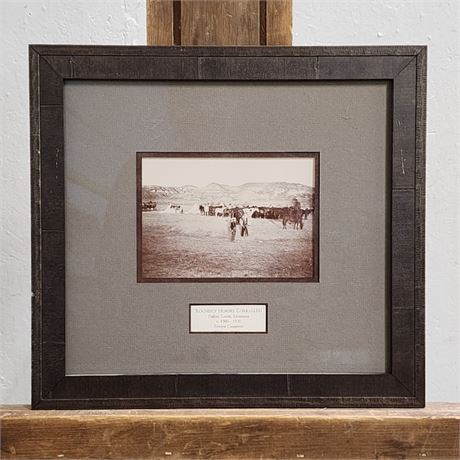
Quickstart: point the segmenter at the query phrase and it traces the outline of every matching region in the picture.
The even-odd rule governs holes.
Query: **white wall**
[[[1,187],[0,191],[1,225],[0,261],[1,265],[0,300],[0,403],[30,403],[31,358],[30,269],[30,218],[28,90],[28,44],[34,43],[79,44],[118,44],[129,45],[146,43],[145,0],[114,0],[110,1],[90,0],[0,0],[0,95],[1,117],[0,131],[1,139]]]
[[[294,0],[294,45],[345,45],[424,44],[429,45],[428,74],[427,206],[426,238],[427,242],[426,296],[427,308],[427,401],[460,401],[460,268],[459,225],[460,75],[459,48],[460,1],[456,0]],[[1,175],[0,204],[1,208],[0,287],[0,403],[30,403],[30,258],[28,84],[28,43],[114,44],[145,44],[145,0],[54,0],[0,0],[0,35]]]
[[[454,0],[294,0],[294,45],[376,45],[409,44],[428,45],[428,68],[426,198],[426,387],[428,401],[460,401],[460,175],[460,1]]]

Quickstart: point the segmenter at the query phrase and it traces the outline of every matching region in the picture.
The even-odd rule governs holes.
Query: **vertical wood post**
[[[147,0],[147,44],[152,45],[177,45],[186,46],[191,45],[214,46],[257,46],[261,45],[280,46],[292,46],[292,0]]]

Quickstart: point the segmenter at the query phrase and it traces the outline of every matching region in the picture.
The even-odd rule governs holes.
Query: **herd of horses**
[[[199,205],[199,213],[204,216],[228,217],[235,218],[238,223],[243,216],[260,219],[282,220],[283,229],[287,229],[287,224],[292,224],[293,228],[297,230],[303,230],[304,222],[314,210],[313,208],[307,208],[303,209],[299,206],[281,207],[235,207],[220,205],[216,206],[210,205]],[[156,209],[157,203],[152,201],[142,202],[142,211],[151,211]],[[176,213],[183,213],[184,211],[181,205],[170,205]]]
[[[151,211],[156,209],[157,203],[152,200],[148,200],[150,201],[143,201],[142,204],[142,211]]]
[[[313,211],[312,208],[303,209],[297,206],[285,207],[251,207],[247,208],[218,206],[208,206],[200,205],[199,209],[201,214],[220,217],[228,217],[235,218],[238,222],[246,213],[252,218],[256,218],[278,220],[282,220],[283,229],[286,229],[288,223],[292,224],[294,229],[303,229],[304,219],[306,220]]]

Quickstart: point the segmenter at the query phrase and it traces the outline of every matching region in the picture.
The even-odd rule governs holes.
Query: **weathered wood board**
[[[143,459],[149,458],[192,459],[202,458],[233,459],[272,458],[281,459],[367,459],[371,458],[386,459],[394,458],[417,459],[458,459],[460,440],[460,405],[433,404],[424,409],[325,410],[166,410],[74,411],[32,411],[26,408],[5,409],[1,418],[1,459],[66,458]]]
[[[292,45],[292,0],[147,0],[147,41],[148,45],[215,46],[225,46]]]

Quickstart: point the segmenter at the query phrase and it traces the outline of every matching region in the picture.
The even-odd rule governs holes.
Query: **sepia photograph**
[[[150,153],[138,152],[137,158],[137,282],[224,281],[318,281],[319,165],[319,154],[307,152],[285,153]]]

